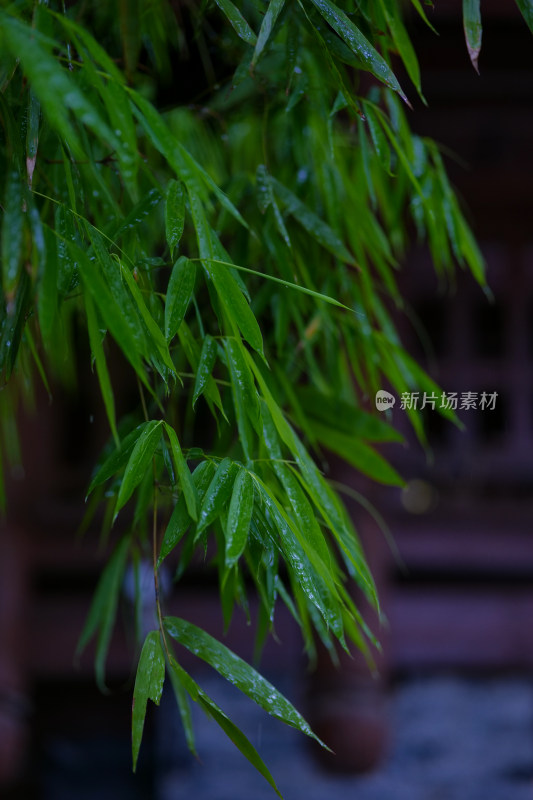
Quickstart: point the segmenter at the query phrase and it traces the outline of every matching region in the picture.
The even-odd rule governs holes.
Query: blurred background
[[[407,258],[401,285],[410,307],[402,324],[404,341],[446,393],[478,393],[478,407],[457,411],[464,428],[451,425],[429,408],[426,415],[431,455],[414,440],[398,397],[391,415],[409,444],[394,446],[386,453],[409,483],[403,491],[371,487],[337,465],[331,475],[369,498],[392,533],[394,548],[371,513],[355,499],[348,501],[376,574],[387,619],[378,679],[373,679],[358,658],[345,660],[340,674],[320,659],[317,673],[308,674],[299,634],[281,608],[276,628],[279,641],[268,643],[262,664],[265,673],[297,704],[338,753],[337,759],[325,759],[289,729],[268,718],[199,666],[197,679],[243,727],[268,764],[287,800],[347,797],[378,800],[519,800],[533,797],[533,531],[533,378],[529,367],[533,357],[533,51],[531,35],[513,3],[487,0],[482,4],[484,27],[479,77],[471,67],[464,42],[459,0],[439,0],[431,16],[439,37],[413,18],[411,27],[420,62],[427,108],[417,101],[410,117],[413,129],[442,143],[450,176],[465,205],[487,261],[491,302],[469,276],[458,271],[454,286],[439,284],[425,250],[414,248]],[[92,536],[76,537],[89,471],[105,434],[91,420],[103,419],[96,387],[80,375],[82,403],[63,390],[40,418],[28,417],[24,432],[26,478],[12,474],[10,514],[0,534],[0,774],[12,776],[1,797],[26,799],[184,798],[194,794],[195,800],[266,799],[274,793],[202,714],[195,715],[201,764],[188,755],[171,698],[164,695],[160,711],[150,715],[137,776],[131,776],[130,747],[133,635],[124,624],[117,626],[108,664],[109,694],[103,696],[95,686],[90,649],[75,665],[73,655],[103,558],[97,547],[97,521]],[[170,609],[218,634],[221,630],[215,583],[199,588],[194,575],[167,599]],[[251,659],[250,631],[244,619],[235,619],[227,644]],[[84,422],[87,447],[74,451],[70,432]],[[479,408],[480,393],[497,394],[493,407]]]

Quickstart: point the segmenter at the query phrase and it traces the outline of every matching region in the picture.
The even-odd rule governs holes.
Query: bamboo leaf
[[[178,617],[166,617],[164,623],[166,631],[177,641],[191,652],[209,664],[231,683],[272,716],[304,733],[308,736],[323,744],[312,731],[309,725],[289,701],[269,682],[253,668],[228,648],[199,627]]]
[[[420,70],[417,57],[413,46],[401,19],[398,4],[393,0],[381,0],[381,5],[394,43],[400,56],[403,61],[409,76],[420,96],[424,100],[421,89],[421,85]]]
[[[265,779],[276,792],[278,796],[282,798],[273,778],[260,756],[244,734],[177,663],[172,657],[170,663],[171,669],[176,671],[178,677],[193,700],[199,704],[207,715],[213,719],[226,734],[244,756]]]
[[[215,341],[211,336],[206,335],[203,340],[196,376],[192,400],[193,409],[198,399],[204,391],[207,384],[208,379],[211,375],[216,360],[217,346]]]
[[[224,458],[220,463],[212,479],[201,504],[198,518],[197,531],[196,536],[198,537],[221,513],[230,497],[237,470],[237,464],[228,458]]]
[[[182,723],[185,733],[187,745],[189,750],[194,756],[198,758],[196,749],[191,711],[189,697],[180,672],[174,668],[175,660],[171,657],[170,664],[169,674],[172,685],[178,706]]]
[[[228,568],[232,567],[239,559],[246,545],[254,504],[254,491],[253,482],[247,470],[240,468],[234,483],[228,514],[226,529],[225,561]]]
[[[395,76],[386,62],[343,11],[330,0],[310,0],[328,23],[350,48],[365,67],[380,80],[399,94],[405,102],[409,102]]]
[[[195,283],[196,271],[195,263],[182,255],[174,265],[169,281],[165,304],[165,334],[167,341],[171,340],[177,332],[184,317],[193,293]]]
[[[229,0],[214,0],[225,15],[239,37],[248,44],[252,46],[256,45],[257,37],[237,7]]]
[[[322,424],[313,422],[312,427],[314,433],[322,445],[343,458],[346,462],[351,464],[364,474],[383,484],[401,486],[405,483],[395,469],[378,453],[370,446],[354,436],[348,436]]]
[[[206,220],[202,202],[194,192],[189,189],[190,205],[197,236],[200,255],[204,269],[209,279],[213,284],[222,305],[236,333],[240,332],[253,348],[263,356],[263,342],[261,330],[255,317],[243,294],[229,271],[214,261],[210,230]]]
[[[180,482],[188,512],[191,518],[195,521],[197,520],[197,507],[198,499],[195,485],[186,461],[184,457],[176,432],[169,424],[165,422],[164,427],[170,442],[171,450],[174,463]]]
[[[268,7],[263,18],[252,58],[252,68],[256,65],[270,37],[276,23],[278,17],[285,3],[285,0],[270,0]]]
[[[143,478],[160,441],[162,421],[153,420],[144,424],[142,432],[130,455],[120,487],[117,498],[114,515],[115,520],[120,510],[130,498],[133,492]]]
[[[88,331],[91,350],[96,367],[99,382],[109,423],[113,436],[118,447],[120,446],[116,424],[114,395],[103,349],[102,342],[102,333],[99,328],[96,314],[90,293],[86,293],[84,298],[87,317]]]
[[[170,374],[176,374],[174,364],[170,355],[167,342],[161,330],[148,309],[131,271],[125,265],[121,263],[121,272],[137,306],[140,315],[166,368],[169,370]],[[165,374],[161,376],[165,379]]]
[[[76,652],[79,656],[98,630],[97,648],[95,663],[96,679],[100,688],[105,690],[105,663],[115,620],[122,580],[124,574],[129,546],[129,537],[123,537],[106,565],[98,583],[87,618],[78,643]]]
[[[337,235],[332,228],[300,201],[298,197],[276,179],[272,178],[272,184],[281,200],[286,207],[287,212],[293,216],[312,237],[339,259],[349,264],[355,264],[353,257],[346,248],[342,241]]]
[[[518,7],[523,17],[531,31],[533,32],[533,4],[532,0],[515,0]]]
[[[191,524],[193,520],[188,510],[184,492],[180,497],[174,508],[166,529],[161,545],[158,560],[158,567],[166,557],[177,545]],[[202,501],[215,471],[215,464],[211,461],[202,461],[193,472],[192,477],[195,489],[197,495],[198,503]]]
[[[184,229],[185,211],[185,195],[182,183],[175,180],[170,180],[167,189],[165,211],[165,226],[166,238],[172,258],[177,247],[178,247]]]
[[[146,637],[141,653],[137,669],[133,696],[132,715],[132,750],[133,770],[135,773],[143,732],[148,699],[159,705],[162,693],[165,674],[165,660],[158,630],[152,630]]]
[[[481,48],[482,40],[482,26],[480,10],[480,0],[463,0],[463,22],[466,42],[468,51],[472,64],[479,74],[478,60]],[[533,18],[533,10],[532,12],[532,20]]]
[[[17,169],[11,169],[7,178],[4,199],[1,231],[2,235],[2,268],[3,292],[9,297],[14,292],[19,272],[22,256],[24,223],[23,208],[22,182]]]
[[[87,498],[97,486],[101,485],[114,475],[125,466],[134,447],[145,427],[146,423],[143,423],[125,436],[121,443],[118,444],[116,448],[104,461],[97,470],[91,481],[87,493]]]
[[[35,30],[2,12],[0,19],[6,34],[3,41],[16,58],[20,58],[23,68],[31,83],[33,91],[39,100],[49,122],[69,145],[78,158],[84,158],[83,148],[69,120],[68,110],[72,111],[80,123],[85,125],[108,146],[116,150],[120,150],[120,143],[104,121],[94,105],[89,101],[85,93],[81,91],[65,69],[61,67],[49,53],[44,45],[45,39]],[[62,97],[62,103],[57,102],[58,97]]]

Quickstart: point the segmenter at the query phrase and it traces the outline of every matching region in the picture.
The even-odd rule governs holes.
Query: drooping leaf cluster
[[[235,604],[246,606],[247,581],[252,580],[259,598],[258,641],[273,628],[276,601],[285,602],[300,625],[310,655],[316,634],[333,653],[334,641],[367,649],[373,638],[353,602],[348,578],[355,581],[374,608],[379,608],[375,588],[351,519],[314,457],[326,449],[342,457],[362,473],[384,484],[399,485],[402,479],[378,452],[378,445],[401,437],[366,402],[385,383],[398,392],[437,388],[403,348],[391,314],[403,304],[395,277],[413,233],[428,243],[437,272],[445,276],[459,262],[483,284],[483,260],[450,185],[438,146],[410,131],[406,94],[423,97],[418,63],[397,0],[334,3],[330,0],[254,0],[172,5],[163,0],[100,4],[19,1],[0,8],[1,227],[0,354],[2,425],[9,426],[20,391],[31,391],[31,375],[46,383],[78,358],[71,333],[75,324],[85,329],[112,436],[89,487],[122,523],[121,534],[100,581],[80,645],[97,636],[97,677],[101,683],[126,564],[152,558],[156,590],[161,563],[173,560],[180,578],[198,551],[206,551],[219,576],[221,607],[228,624]],[[235,655],[184,620],[163,617],[157,591],[158,628],[147,635],[139,662],[133,716],[134,763],[138,754],[148,698],[159,703],[165,670],[169,672],[191,748],[195,749],[188,700],[200,703],[274,787],[273,779],[251,744],[177,662],[170,638],[196,653],[271,713],[309,734],[308,726],[284,698]],[[116,359],[127,362],[139,400],[138,413],[117,419],[119,388],[113,378]],[[465,27],[470,54],[479,52],[475,3],[465,3]],[[400,58],[413,87],[402,87],[393,71]],[[415,410],[407,412],[420,439],[425,435]],[[422,3],[412,0],[412,11],[428,21]]]

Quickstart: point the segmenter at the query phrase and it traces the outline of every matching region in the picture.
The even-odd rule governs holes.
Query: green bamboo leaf
[[[125,73],[129,80],[132,80],[137,67],[141,45],[142,45],[140,20],[141,16],[141,8],[139,0],[121,0],[118,10],[121,38],[125,67]]]
[[[198,759],[198,756],[195,745],[193,725],[189,696],[181,675],[180,670],[176,670],[173,666],[177,663],[171,656],[170,663],[169,675],[179,709],[180,715],[186,738],[187,745],[190,752]]]
[[[198,518],[197,531],[196,536],[198,537],[221,513],[230,497],[235,478],[235,474],[238,468],[236,463],[225,457],[220,463],[212,479],[201,504]]]
[[[254,503],[254,490],[252,478],[246,469],[240,468],[234,483],[229,509],[226,530],[225,561],[228,568],[232,567],[239,559],[246,545]]]
[[[6,47],[20,60],[34,92],[46,114],[47,120],[59,133],[77,157],[84,158],[86,155],[70,121],[68,111],[72,111],[80,123],[86,126],[108,146],[117,151],[120,149],[120,142],[104,121],[94,105],[89,101],[85,93],[80,90],[72,77],[49,53],[45,44],[49,45],[49,40],[41,36],[39,32],[2,12],[0,20],[5,33],[4,40]],[[58,97],[62,97],[62,103],[57,102]],[[60,49],[58,44],[54,42],[54,47]]]
[[[139,378],[148,389],[149,387],[141,359],[144,348],[141,342],[134,335],[124,313],[124,306],[117,301],[110,291],[106,283],[84,251],[73,242],[68,241],[67,244],[72,256],[79,265],[81,278],[86,289],[90,292],[99,311],[104,325],[111,333],[124,354],[135,370]]]
[[[416,53],[400,16],[400,10],[398,4],[393,0],[381,0],[381,6],[395,46],[406,68],[408,75],[416,88],[423,101],[424,99],[421,89],[420,69]]]
[[[275,196],[272,189],[272,179],[265,165],[260,163],[256,171],[256,188],[260,210],[264,213],[270,205],[273,209],[276,225],[280,234],[288,248],[291,249],[291,241],[282,216]]]
[[[162,694],[165,675],[165,660],[158,630],[152,630],[146,637],[139,660],[134,688],[132,710],[132,750],[133,770],[135,773],[143,732],[148,699],[159,705]]]
[[[263,440],[272,463],[272,467],[287,495],[294,514],[296,538],[314,568],[324,576],[332,573],[332,561],[330,552],[317,520],[315,512],[299,484],[284,461],[273,421],[266,402],[262,412],[263,424]],[[330,585],[330,589],[334,592],[334,587]]]
[[[2,246],[1,250],[2,266],[3,292],[8,296],[12,295],[16,285],[22,258],[24,222],[23,207],[23,186],[18,170],[13,168],[9,173],[7,178],[3,204],[3,210],[1,231],[2,235]]]
[[[336,396],[327,395],[311,386],[297,387],[297,396],[300,404],[306,416],[313,418],[341,433],[369,441],[382,442],[403,442],[403,437],[399,432],[381,418],[362,410]]]
[[[8,305],[7,312],[3,307],[3,297],[0,287],[0,371],[5,370],[5,376],[9,378],[15,366],[20,344],[31,302],[31,281],[26,270],[22,269],[16,290],[15,300]]]
[[[104,353],[102,344],[103,334],[98,325],[97,317],[92,298],[90,293],[86,293],[84,297],[90,345],[92,354],[96,367],[99,382],[109,423],[113,436],[118,448],[120,445],[116,424],[114,395]]]
[[[235,387],[239,400],[239,405],[249,418],[257,433],[261,432],[261,413],[259,396],[245,354],[245,347],[240,339],[227,337],[224,341],[224,346],[226,353],[228,366],[232,382]]]
[[[162,421],[153,420],[144,424],[142,432],[130,455],[120,487],[117,498],[114,515],[115,520],[120,510],[130,498],[133,492],[143,478],[160,441]]]
[[[165,334],[167,341],[171,340],[177,332],[184,317],[193,293],[196,275],[196,267],[194,262],[182,255],[174,265],[168,284],[165,305]]]
[[[215,340],[207,334],[204,338],[200,354],[192,400],[192,407],[194,408],[197,401],[206,388],[207,382],[212,373],[216,358],[217,350],[217,345]]]
[[[406,484],[397,472],[383,457],[367,444],[354,436],[350,436],[316,422],[311,422],[311,428],[322,446],[338,455],[364,474],[383,484],[397,486],[402,486]]]
[[[195,485],[186,461],[184,457],[176,432],[169,424],[165,422],[164,427],[169,439],[172,455],[177,474],[179,478],[182,490],[189,515],[195,522],[198,518],[197,513],[197,505],[198,499]]]
[[[171,669],[175,671],[192,699],[200,705],[206,714],[214,720],[245,757],[264,778],[276,792],[278,796],[282,798],[273,778],[260,756],[244,734],[214,702],[177,663],[171,656],[170,663]]]
[[[40,104],[33,91],[30,90],[28,108],[28,124],[26,136],[26,158],[27,180],[28,187],[31,189],[36,161],[39,139],[40,109]]]
[[[196,373],[198,366],[200,354],[200,347],[198,343],[194,338],[187,324],[183,321],[178,330],[178,336],[185,355],[193,371]],[[212,377],[209,377],[204,390],[204,395],[214,416],[213,405],[217,407],[221,412],[224,418],[227,420],[217,384]]]
[[[371,603],[377,606],[377,597],[374,582],[355,538],[353,530],[347,527],[344,513],[338,498],[320,473],[316,465],[277,405],[260,370],[247,353],[247,358],[257,380],[281,440],[286,444],[296,460],[306,484],[313,493],[313,501],[320,510],[325,520],[336,539],[351,568],[351,573]]]
[[[256,65],[270,37],[276,23],[278,17],[285,3],[285,0],[270,0],[268,7],[263,18],[252,58],[252,68]]]
[[[227,647],[197,626],[178,617],[165,617],[164,622],[165,628],[169,635],[194,654],[209,664],[231,683],[272,716],[293,727],[325,746],[312,731],[308,723],[288,700],[269,682],[259,673]]]
[[[287,212],[293,216],[312,237],[339,259],[349,264],[355,265],[354,258],[349,252],[342,241],[329,225],[308,208],[304,203],[285,186],[272,177],[272,184],[278,196],[286,207]]]
[[[140,316],[143,321],[164,364],[171,374],[176,375],[175,367],[168,349],[168,344],[161,330],[148,309],[145,303],[144,299],[131,271],[120,261],[121,272],[137,306]],[[165,374],[161,376],[165,379]]]
[[[98,468],[92,479],[87,492],[86,499],[98,486],[103,484],[125,466],[134,447],[145,427],[147,423],[142,423],[123,438],[122,442],[118,444],[116,448],[103,462]]]
[[[153,209],[157,207],[161,200],[162,194],[158,188],[153,188],[144,194],[142,198],[138,201],[125,218],[120,221],[118,227],[116,225],[106,230],[110,241],[109,243],[114,243],[127,233],[133,231],[139,227],[142,222],[144,222]]]
[[[185,195],[182,183],[175,180],[170,180],[167,189],[165,211],[165,229],[167,242],[172,258],[176,249],[178,246],[184,229],[185,211]]]
[[[529,28],[533,33],[533,4],[532,0],[515,0],[516,4],[517,5]]]
[[[256,351],[263,355],[263,343],[261,330],[255,317],[244,296],[230,272],[215,261],[210,229],[206,219],[202,201],[189,187],[190,204],[203,266],[208,278],[214,286],[221,303],[236,333],[240,332],[243,336]]]
[[[467,48],[472,64],[479,74],[478,60],[481,48],[482,40],[482,26],[480,8],[480,0],[463,0],[463,23]],[[532,13],[532,21],[533,19],[533,5],[531,5]]]
[[[240,373],[236,362],[231,353],[228,352],[228,343],[231,339],[225,339],[224,344],[228,369],[230,374],[232,394],[234,409],[239,435],[239,439],[247,465],[251,465],[253,449],[253,436],[250,424],[249,412],[249,407],[246,400],[246,387],[242,381],[242,373]],[[257,403],[257,396],[254,390],[255,400]]]
[[[254,46],[257,41],[256,35],[238,9],[230,0],[214,0],[218,6],[225,15],[239,37],[249,45]]]
[[[379,158],[380,163],[390,176],[391,174],[391,153],[387,138],[381,126],[378,118],[371,104],[363,102],[363,107],[373,145]]]
[[[315,557],[312,565],[302,544],[304,538],[296,525],[289,517],[280,504],[271,494],[267,486],[254,475],[262,503],[268,515],[268,523],[264,520],[263,526],[272,541],[279,547],[297,582],[306,596],[309,603],[319,611],[326,623],[342,643],[343,633],[342,609],[335,588],[331,592],[332,580],[324,565]],[[253,519],[259,522],[261,518],[261,512],[255,507]],[[325,586],[324,578],[329,579],[330,587]],[[307,551],[312,553],[312,549],[307,547]]]
[[[189,189],[197,190],[197,187],[205,187],[214,194],[223,207],[242,225],[248,229],[248,225],[240,213],[213,179],[196,161],[171,132],[161,116],[151,104],[139,94],[129,88],[129,92],[136,107],[135,113],[152,142],[167,160],[170,166]]]
[[[330,0],[310,0],[332,28],[345,42],[359,59],[366,69],[399,94],[405,102],[409,103],[394,74],[386,62],[343,11]]]
[[[103,571],[94,594],[87,618],[78,643],[76,653],[79,656],[92,638],[98,632],[96,656],[95,661],[96,680],[101,689],[105,690],[105,663],[112,633],[115,622],[119,596],[126,564],[130,541],[127,536],[121,539]]]
[[[34,258],[37,263],[37,270],[39,278],[38,285],[37,305],[40,328],[43,341],[47,348],[53,348],[52,335],[58,315],[58,273],[59,269],[58,265],[56,244],[53,231],[46,225],[42,224],[39,214],[31,198],[28,198],[28,213],[34,248]]]
[[[174,508],[164,534],[160,549],[158,560],[158,567],[166,557],[177,545],[193,521],[188,510],[184,492],[180,497]],[[211,461],[202,461],[193,472],[192,477],[196,493],[198,500],[198,504],[202,501],[215,471],[215,464]]]

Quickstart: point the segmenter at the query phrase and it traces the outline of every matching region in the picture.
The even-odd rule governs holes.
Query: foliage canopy
[[[397,392],[437,388],[403,348],[390,313],[403,305],[395,277],[413,233],[428,244],[436,270],[445,277],[459,262],[483,284],[483,260],[448,180],[439,147],[409,130],[407,92],[423,99],[419,66],[397,0],[252,0],[173,4],[163,0],[139,0],[91,4],[18,0],[0,7],[1,233],[0,342],[2,426],[14,424],[16,399],[36,381],[63,374],[78,357],[73,342],[73,328],[85,331],[112,435],[88,488],[108,507],[121,532],[100,580],[79,646],[97,637],[96,673],[101,685],[125,567],[145,557],[153,562],[157,624],[144,640],[134,689],[133,760],[137,761],[148,698],[158,704],[166,671],[171,678],[190,748],[195,751],[189,701],[198,702],[275,788],[273,779],[253,746],[179,664],[171,639],[197,654],[274,716],[312,736],[300,713],[253,669],[189,621],[162,616],[157,570],[172,553],[181,577],[197,550],[206,549],[218,573],[222,611],[228,623],[235,603],[246,605],[247,579],[259,594],[259,639],[272,629],[276,600],[286,603],[300,625],[310,656],[316,634],[330,650],[351,642],[366,651],[373,639],[349,594],[352,580],[378,609],[375,587],[351,520],[314,457],[327,447],[372,479],[394,486],[402,481],[375,446],[401,437],[387,422],[368,411],[367,399],[386,383]],[[118,353],[128,364],[139,399],[137,413],[117,418],[112,364]],[[482,41],[478,1],[464,0],[465,32],[474,67]],[[393,68],[400,60],[411,85],[401,87]],[[425,438],[417,411],[408,411],[419,438]],[[420,0],[412,0],[410,10],[429,23]],[[531,4],[517,3],[531,25]]]

